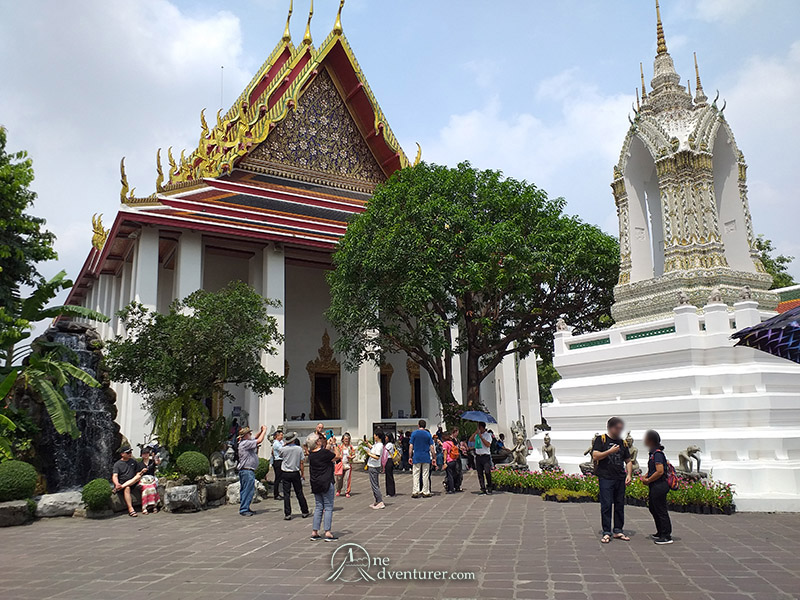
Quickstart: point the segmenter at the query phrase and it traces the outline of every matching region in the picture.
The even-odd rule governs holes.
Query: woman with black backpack
[[[649,449],[648,470],[647,475],[642,476],[641,481],[649,486],[649,494],[648,505],[656,526],[656,533],[650,536],[656,544],[661,545],[672,544],[672,527],[667,504],[667,495],[670,488],[667,478],[669,465],[663,450],[660,435],[654,430],[648,430],[644,437],[644,444]]]

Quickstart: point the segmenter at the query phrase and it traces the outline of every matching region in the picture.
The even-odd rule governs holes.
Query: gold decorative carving
[[[162,149],[160,147],[157,151],[156,161],[157,175],[156,184],[156,188],[157,192],[161,192],[163,188],[164,176],[162,167],[161,162],[161,157],[160,153]]]
[[[334,351],[330,343],[330,337],[326,328],[322,337],[322,345],[318,350],[318,357],[314,360],[308,362],[306,368],[310,379],[311,387],[310,408],[309,413],[311,419],[318,419],[322,416],[315,414],[314,410],[316,394],[316,374],[333,375],[332,390],[332,411],[337,419],[340,412],[340,383],[341,365],[334,355]]]
[[[93,230],[92,243],[93,247],[98,250],[102,249],[107,239],[109,233],[109,229],[104,229],[102,222],[102,214],[95,213],[92,218],[92,232]]]
[[[254,149],[241,163],[244,167],[288,177],[307,180],[330,179],[350,182],[351,186],[370,193],[377,184],[385,181],[386,177],[356,125],[327,71],[323,69],[312,82],[291,114],[279,123],[264,142]]]

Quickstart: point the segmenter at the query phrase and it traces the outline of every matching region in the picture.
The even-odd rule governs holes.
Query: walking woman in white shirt
[[[383,432],[379,430],[373,435],[374,443],[369,447],[367,465],[371,488],[375,501],[370,507],[374,509],[384,509],[385,505],[382,500],[382,496],[380,488],[379,476],[381,471],[381,456],[384,449],[383,437]]]
[[[336,486],[336,496],[340,496],[344,487],[345,491],[345,497],[349,498],[351,494],[351,487],[352,473],[351,462],[356,449],[352,446],[350,433],[345,433],[342,437],[340,448],[341,455],[341,459],[335,468]]]

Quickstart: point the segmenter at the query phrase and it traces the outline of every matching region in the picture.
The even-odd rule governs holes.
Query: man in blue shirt
[[[412,465],[412,477],[413,481],[412,498],[417,498],[421,496],[427,498],[432,496],[430,489],[430,472],[432,457],[435,456],[435,449],[433,439],[430,433],[426,429],[426,421],[422,419],[418,421],[418,429],[411,434],[409,446],[409,452],[410,456],[409,461]],[[420,478],[422,481],[422,490],[420,490]]]

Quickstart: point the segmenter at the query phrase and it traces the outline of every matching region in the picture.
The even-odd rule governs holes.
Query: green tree
[[[243,385],[260,394],[269,394],[273,388],[283,385],[283,377],[265,370],[261,361],[262,353],[275,354],[277,344],[282,341],[275,318],[268,314],[268,308],[278,304],[262,297],[246,284],[236,281],[216,293],[199,290],[182,300],[175,301],[167,314],[153,312],[138,304],[131,304],[120,313],[128,335],[108,342],[106,360],[111,378],[116,381],[130,383],[133,390],[143,396],[159,440],[172,451],[182,442],[202,443],[202,433],[212,427],[211,411],[218,418],[223,399],[229,395],[225,390],[225,384]]]
[[[449,422],[460,408],[452,396],[451,357],[456,353],[466,353],[467,407],[480,408],[480,384],[507,354],[517,352],[522,358],[535,349],[546,358],[552,353],[552,335],[557,319],[564,316],[578,332],[594,330],[610,322],[609,309],[618,275],[618,242],[595,227],[563,214],[564,199],[549,199],[545,192],[528,183],[504,177],[498,171],[478,171],[465,162],[453,169],[424,163],[401,171],[377,189],[365,212],[352,221],[334,256],[335,269],[328,274],[332,302],[327,316],[341,334],[336,347],[345,355],[349,369],[369,359],[379,363],[387,352],[404,352],[428,373]],[[455,326],[459,334],[450,335]]]
[[[61,344],[48,342],[23,343],[29,339],[36,324],[58,317],[72,316],[83,317],[106,322],[108,317],[89,309],[73,305],[50,305],[51,301],[63,290],[72,287],[72,282],[62,270],[50,280],[39,282],[31,295],[25,298],[19,298],[17,289],[13,294],[12,299],[6,306],[0,307],[0,377],[4,383],[0,387],[0,398],[4,399],[10,394],[16,382],[32,389],[43,404],[58,433],[67,434],[75,438],[79,435],[74,412],[66,402],[63,389],[71,377],[92,387],[96,387],[100,384],[90,375],[77,366],[78,358],[75,352]]]
[[[562,378],[554,366],[551,360],[546,361],[542,361],[537,367],[540,403],[549,403],[553,401],[551,389],[554,384]]]
[[[4,127],[0,126],[0,232],[0,307],[12,302],[21,285],[34,286],[42,280],[37,268],[37,263],[57,258],[53,246],[55,237],[52,233],[43,229],[45,219],[26,214],[26,210],[31,207],[37,196],[29,188],[34,178],[32,162],[24,151],[10,153],[6,151],[7,133]]]
[[[771,275],[773,279],[773,283],[770,289],[774,289],[791,286],[795,284],[793,277],[789,274],[788,269],[789,265],[793,262],[794,258],[780,254],[775,255],[776,249],[773,245],[772,241],[766,238],[763,234],[759,234],[755,241],[756,249],[758,250],[761,261],[765,268],[767,273]]]

